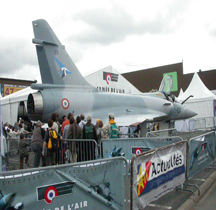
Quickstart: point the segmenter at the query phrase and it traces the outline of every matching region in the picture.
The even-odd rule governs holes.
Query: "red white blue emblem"
[[[46,202],[46,203],[51,204],[53,198],[57,197],[58,196],[58,192],[56,188],[52,186],[51,186],[47,188],[45,192],[45,197],[44,198]]]
[[[57,197],[59,197],[70,194],[72,193],[73,185],[76,183],[69,181],[71,182],[66,182],[58,183],[46,186],[43,186],[37,187],[37,197],[38,201],[45,200],[45,201],[47,204],[51,204],[52,200]]]
[[[135,155],[138,155],[142,153],[141,149],[139,148],[138,147],[135,151]]]
[[[112,77],[110,73],[107,73],[106,77],[106,81],[108,85],[111,80],[112,82]]]
[[[64,100],[63,98],[61,104],[63,108],[64,109],[68,109],[70,104],[68,100],[69,99],[64,98]]]

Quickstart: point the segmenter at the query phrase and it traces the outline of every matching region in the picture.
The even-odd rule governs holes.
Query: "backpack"
[[[89,126],[85,125],[85,138],[88,139],[93,139],[93,125],[92,124]]]
[[[114,123],[115,124],[111,124],[109,138],[117,138],[118,136],[118,128],[116,124]]]
[[[58,149],[58,136],[55,130],[51,129],[48,134],[49,134],[48,145],[48,149],[49,149],[53,151],[57,151]]]

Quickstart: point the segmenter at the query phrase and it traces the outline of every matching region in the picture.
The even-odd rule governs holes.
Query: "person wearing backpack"
[[[57,140],[61,139],[58,135],[56,131],[54,130],[52,126],[53,126],[53,120],[49,119],[48,122],[48,127],[49,127],[45,134],[43,146],[43,147],[42,155],[44,156],[46,146],[47,147],[46,164],[47,166],[52,165],[56,165],[57,161],[57,155],[59,143],[59,141]]]
[[[87,123],[84,125],[83,130],[83,139],[93,139],[97,141],[96,129],[94,125],[90,122],[92,121],[92,117],[90,116],[88,116],[87,119]],[[86,142],[85,145],[85,151],[86,157],[87,159],[85,160],[93,160],[95,157],[95,146],[94,142]]]
[[[114,120],[115,117],[113,113],[110,113],[109,116],[109,122],[105,125],[103,126],[102,131],[103,131],[105,135],[104,138],[108,139],[108,138],[112,139],[110,138],[118,138],[118,136],[119,130],[117,125],[115,121]]]

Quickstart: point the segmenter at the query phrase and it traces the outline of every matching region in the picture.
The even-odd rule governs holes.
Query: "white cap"
[[[115,117],[113,113],[109,113],[109,117],[112,119],[116,118]]]

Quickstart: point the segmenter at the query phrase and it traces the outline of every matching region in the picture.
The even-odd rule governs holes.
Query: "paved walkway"
[[[215,210],[216,208],[216,182],[213,183],[213,184],[205,194],[203,197],[191,210],[204,210],[202,209],[209,210]]]

